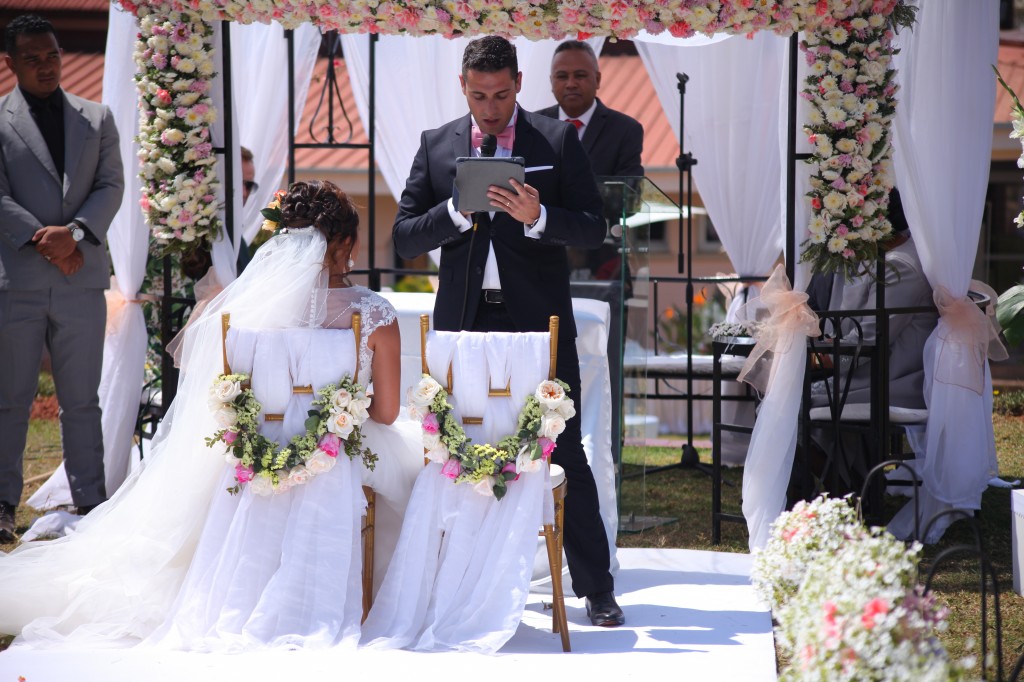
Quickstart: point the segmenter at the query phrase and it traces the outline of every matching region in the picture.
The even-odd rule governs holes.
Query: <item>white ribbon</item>
[[[989,304],[984,311],[971,299],[967,296],[957,298],[941,285],[935,288],[933,298],[940,314],[937,336],[938,344],[935,374],[935,380],[947,384],[963,387],[980,395],[984,389],[986,360],[1005,360],[1008,356],[1007,351],[998,338],[998,328],[995,322],[996,293],[984,283],[974,280],[971,284],[971,289],[989,296]]]

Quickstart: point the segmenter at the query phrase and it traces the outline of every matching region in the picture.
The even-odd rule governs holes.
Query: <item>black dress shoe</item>
[[[76,513],[80,516],[84,516],[88,514],[102,504],[102,502],[97,504],[77,506]]]
[[[0,502],[0,544],[6,544],[16,542],[18,537],[15,534],[15,513],[16,507],[10,503]]]
[[[624,613],[617,603],[613,592],[594,594],[586,598],[586,605],[587,613],[593,625],[605,627],[616,627],[625,624]]]

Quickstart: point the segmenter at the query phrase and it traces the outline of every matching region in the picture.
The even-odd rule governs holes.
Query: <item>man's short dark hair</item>
[[[5,46],[8,55],[15,57],[16,44],[18,36],[31,36],[49,33],[57,37],[55,29],[49,21],[37,15],[25,14],[17,17],[8,24],[4,32]]]
[[[904,210],[899,190],[894,187],[891,191],[889,196],[888,215],[888,219],[891,224],[894,233],[900,233],[909,230],[909,225]]]
[[[555,55],[568,50],[574,50],[586,52],[588,54],[597,62],[597,56],[590,44],[584,41],[576,40],[568,40],[563,42],[559,43],[554,52]]]
[[[462,62],[462,74],[464,78],[469,70],[489,73],[494,73],[508,68],[514,80],[519,71],[515,46],[505,38],[493,35],[488,35],[470,42],[465,49]]]

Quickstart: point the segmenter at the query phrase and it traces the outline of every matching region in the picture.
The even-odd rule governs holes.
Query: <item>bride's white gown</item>
[[[319,647],[357,642],[361,612],[361,518],[366,506],[361,484],[371,485],[378,494],[375,562],[382,575],[398,535],[401,516],[422,458],[418,424],[405,420],[386,428],[370,421],[363,425],[364,443],[381,457],[373,473],[341,454],[334,469],[282,494],[262,498],[244,489],[235,497],[225,492],[234,482],[233,468],[202,440],[215,431],[198,379],[185,380],[166,432],[159,435],[149,462],[106,504],[84,519],[75,535],[52,542],[30,543],[0,560],[0,631],[21,634],[19,641],[37,646],[69,643],[94,647],[135,645],[142,639],[146,645],[194,650],[235,650],[269,647]],[[335,384],[353,364],[353,341],[350,333],[306,327],[256,332],[242,327],[229,333],[228,354],[233,371],[251,373],[253,389],[267,413],[284,414],[284,422],[266,422],[263,433],[281,444],[302,430],[311,395],[294,394],[291,386]],[[352,310],[361,312],[360,383],[368,383],[373,356],[365,341],[378,327],[395,321],[394,309],[383,298],[367,289],[355,287],[327,292],[325,325],[348,328]],[[210,373],[210,349],[191,369],[204,368],[207,386],[219,368]],[[213,332],[204,335],[207,347]]]

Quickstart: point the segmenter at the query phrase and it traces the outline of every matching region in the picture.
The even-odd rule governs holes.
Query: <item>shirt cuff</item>
[[[527,224],[524,224],[524,236],[535,239],[540,239],[544,232],[546,227],[546,219],[547,215],[545,205],[540,205],[540,215],[537,221],[531,226]]]
[[[460,233],[467,231],[472,227],[472,223],[463,215],[455,209],[453,201],[451,197],[447,203],[448,213],[454,224],[458,229]]]

